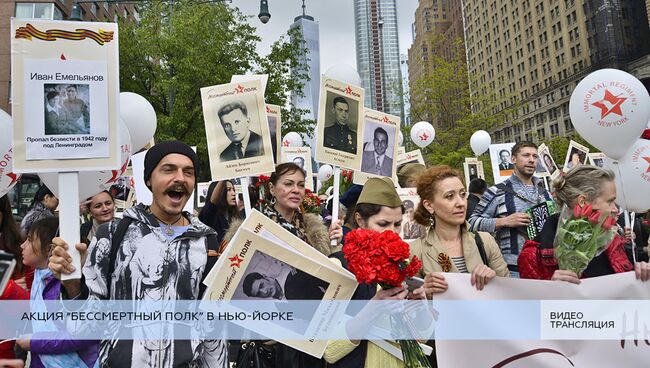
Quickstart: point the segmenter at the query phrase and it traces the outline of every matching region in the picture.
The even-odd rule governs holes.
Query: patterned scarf
[[[303,231],[304,223],[302,214],[298,211],[296,211],[293,220],[290,222],[285,219],[274,207],[275,206],[269,205],[264,210],[264,214],[269,218],[277,223],[297,237],[303,241],[308,242],[307,238]]]

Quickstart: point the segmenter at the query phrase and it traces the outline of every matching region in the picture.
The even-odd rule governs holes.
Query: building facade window
[[[16,3],[15,12],[15,17],[21,19],[26,19],[33,18],[38,19],[61,20],[63,19],[63,15],[61,11],[56,7],[54,3]]]

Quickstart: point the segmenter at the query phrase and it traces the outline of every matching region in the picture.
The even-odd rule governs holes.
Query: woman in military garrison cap
[[[400,232],[404,208],[392,181],[388,178],[372,178],[367,180],[359,196],[353,215],[352,227],[373,230],[378,232],[389,231]],[[370,367],[394,368],[403,367],[403,362],[370,341],[364,340],[351,341],[347,340],[331,340],[328,345],[323,357],[329,363],[329,367],[361,368]],[[402,300],[407,298],[407,289],[401,286],[383,291],[377,284],[360,284],[351,300]],[[330,256],[341,263],[344,267],[348,267],[343,252],[336,252]],[[424,288],[420,288],[410,296],[415,299],[421,299],[425,298]],[[330,235],[335,230],[331,230]]]

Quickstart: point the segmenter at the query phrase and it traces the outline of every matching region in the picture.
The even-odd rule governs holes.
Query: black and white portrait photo
[[[395,128],[371,121],[365,121],[366,127],[364,135],[361,167],[361,171],[365,173],[389,177],[393,176],[393,169],[395,134]]]
[[[258,124],[251,124],[251,117],[249,115],[249,108],[245,102],[241,100],[231,100],[220,107],[217,112],[218,119],[228,140],[224,142],[227,144],[220,154],[220,161],[229,161],[260,156],[264,155],[264,145],[260,131],[259,122],[259,115],[255,120]],[[258,112],[255,110],[251,110],[251,112]]]
[[[275,115],[268,114],[267,116],[271,141],[273,157],[274,162],[278,163],[278,137],[278,119]]]
[[[89,84],[44,84],[43,88],[44,100],[44,135],[65,135],[90,134],[90,117],[89,88]]]
[[[357,119],[359,107],[359,103],[357,101],[335,93],[328,91],[326,101],[326,122],[324,130],[324,147],[333,149],[349,153],[356,154],[357,150],[357,127],[358,123]]]
[[[573,168],[587,163],[587,156],[589,152],[588,148],[574,141],[570,141],[565,162],[563,169],[564,172],[567,172]]]

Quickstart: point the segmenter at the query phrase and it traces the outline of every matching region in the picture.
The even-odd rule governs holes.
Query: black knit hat
[[[195,176],[196,178],[198,167],[197,160],[197,156],[190,146],[180,141],[174,140],[169,140],[167,141],[163,141],[156,144],[146,152],[144,163],[144,179],[145,183],[151,178],[151,174],[162,158],[169,154],[175,153],[184,155],[191,159],[195,170]]]

